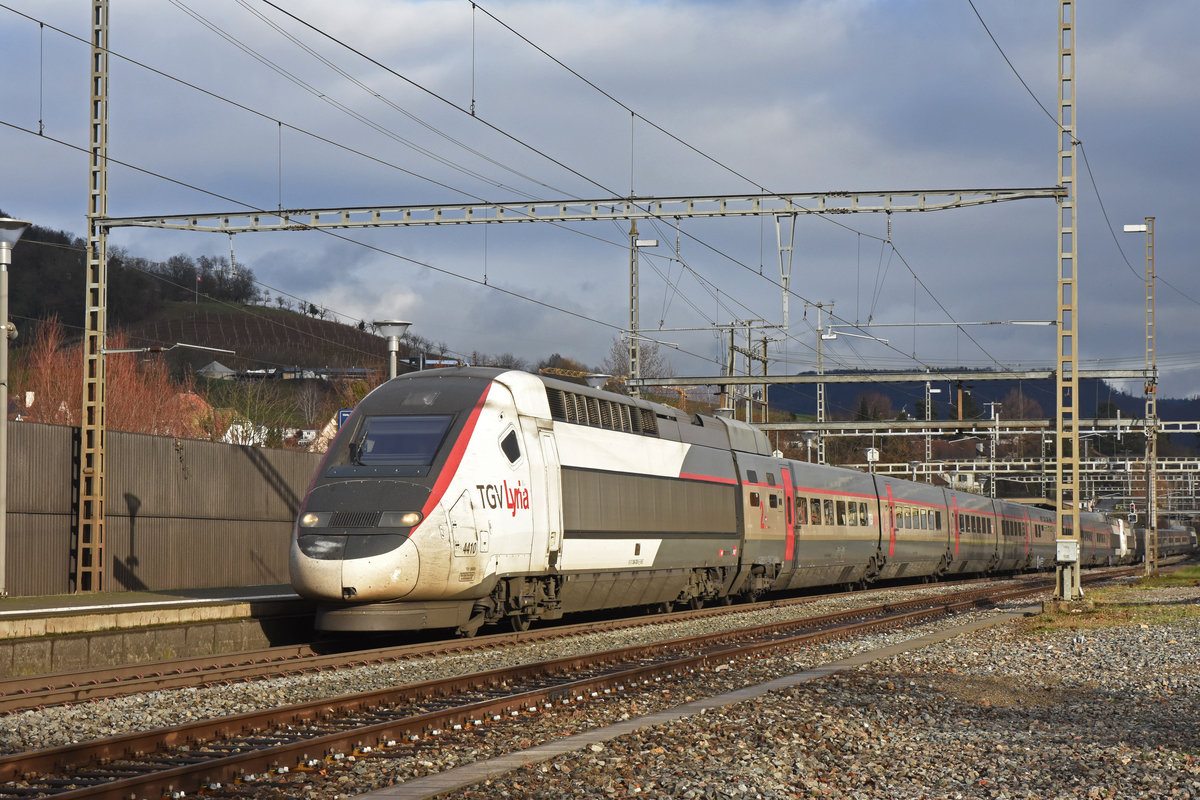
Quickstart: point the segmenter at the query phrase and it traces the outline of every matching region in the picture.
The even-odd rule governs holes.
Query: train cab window
[[[751,507],[760,507],[760,496],[758,492],[750,492],[750,503]]]
[[[834,501],[831,499],[825,499],[823,502],[823,516],[824,524],[831,526],[834,524]]]
[[[518,438],[514,430],[510,430],[506,436],[504,436],[500,443],[500,448],[510,463],[515,464],[521,459],[521,451]]]
[[[432,465],[436,453],[452,420],[453,415],[402,415],[367,417],[364,422],[361,436],[351,444],[351,460],[360,465],[417,466],[427,467]]]

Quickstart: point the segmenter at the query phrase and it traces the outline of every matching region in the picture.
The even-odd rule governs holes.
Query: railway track
[[[862,608],[850,611],[523,665],[293,706],[0,758],[0,797],[112,798],[155,797],[220,785],[222,794],[251,793],[256,783],[295,769],[320,769],[325,760],[375,753],[456,727],[487,725],[504,719],[640,687],[666,684],[680,676],[716,669],[730,663],[831,640],[918,623],[979,606],[1046,592],[1052,584],[1039,580],[1017,588],[986,587]]]
[[[283,646],[258,650],[82,671],[22,677],[0,680],[0,715],[33,709],[125,696],[143,692],[216,685],[447,654],[477,651],[497,647],[571,637],[583,633],[651,626],[674,621],[722,615],[751,613],[756,610],[809,604],[846,593],[834,593],[764,601],[748,604],[536,628],[523,634],[503,633],[476,637],[350,650],[331,642]],[[940,584],[949,587],[976,584],[978,579]],[[1037,575],[1012,580],[1038,580]]]

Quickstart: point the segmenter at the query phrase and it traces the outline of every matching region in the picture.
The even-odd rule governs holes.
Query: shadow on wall
[[[288,482],[269,461],[261,448],[253,446],[239,446],[238,449],[247,457],[275,494],[285,503],[293,517],[298,514],[301,501],[300,497]]]
[[[118,584],[128,591],[148,590],[148,586],[137,576],[136,569],[140,562],[137,553],[136,535],[137,523],[137,515],[142,503],[139,497],[127,492],[124,496],[129,515],[129,554],[124,562],[117,560],[113,562],[113,577]]]

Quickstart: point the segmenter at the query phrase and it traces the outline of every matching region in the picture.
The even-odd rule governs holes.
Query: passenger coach
[[[415,373],[388,381],[364,398],[332,443],[305,498],[291,549],[291,579],[298,593],[319,601],[317,627],[332,631],[451,628],[470,636],[483,624],[505,620],[515,628],[578,611],[629,606],[667,607],[756,598],[769,591],[912,577],[934,577],[1043,568],[1054,562],[1053,513],[925,484],[777,457],[762,432],[736,420],[694,413],[525,372],[459,367]],[[1105,563],[1130,549],[1100,515],[1083,515],[1083,551],[1089,564]]]

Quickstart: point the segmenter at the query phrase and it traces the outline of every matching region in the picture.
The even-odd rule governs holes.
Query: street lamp
[[[7,502],[7,426],[8,396],[8,339],[15,337],[15,328],[10,328],[8,317],[8,268],[11,264],[11,251],[31,223],[6,217],[0,219],[0,340],[0,410],[4,414],[0,420],[0,597],[7,596],[6,564],[7,542],[6,538]]]
[[[1145,424],[1146,496],[1147,510],[1145,575],[1150,577],[1158,571],[1157,493],[1157,436],[1158,428],[1157,405],[1157,379],[1155,307],[1155,217],[1145,217],[1145,224],[1124,225],[1124,232],[1144,233],[1146,238],[1145,317],[1146,324],[1145,397]]]
[[[381,320],[372,322],[377,331],[387,338],[389,354],[389,379],[395,378],[397,374],[397,364],[399,344],[400,339],[412,324],[412,322],[396,320]]]

